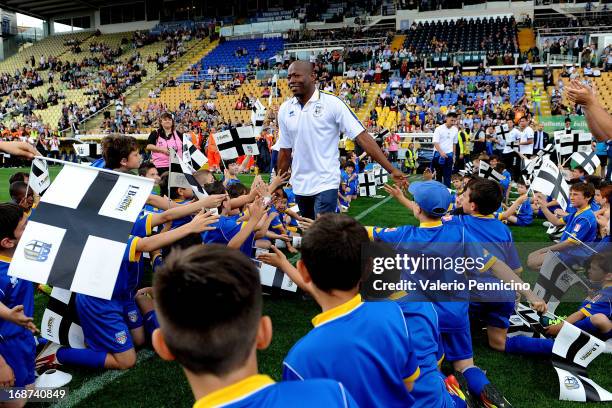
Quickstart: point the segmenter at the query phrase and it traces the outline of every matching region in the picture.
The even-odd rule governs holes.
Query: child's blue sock
[[[463,374],[468,384],[469,391],[475,398],[479,399],[482,392],[485,386],[490,383],[484,372],[480,368],[473,366],[464,370]]]
[[[159,328],[159,324],[157,320],[156,314],[154,310],[152,310],[148,312],[143,316],[144,324],[144,329],[149,339],[151,338],[152,334],[155,329]]]
[[[77,349],[65,347],[61,347],[56,354],[57,359],[60,364],[80,366],[95,368],[104,368],[104,365],[107,353],[105,352],[96,351],[89,349]]]
[[[554,339],[538,338],[534,338],[523,336],[516,336],[512,337],[507,337],[505,345],[505,352],[514,354],[537,355],[544,355],[551,356],[554,342]]]
[[[47,344],[48,342],[49,341],[45,338],[41,336],[35,336],[35,341],[37,346],[43,346]]]
[[[598,329],[592,324],[590,317],[587,317],[583,319],[578,321],[573,325],[584,331],[591,334],[595,335],[599,335],[600,333]]]

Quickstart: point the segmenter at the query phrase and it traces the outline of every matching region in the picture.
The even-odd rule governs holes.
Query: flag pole
[[[26,188],[25,197],[27,199],[30,187],[30,183],[31,183],[30,177],[28,177],[28,183]],[[32,174],[33,170],[33,166],[34,160],[32,160],[31,163],[30,174]]]
[[[587,248],[595,254],[599,254],[599,252],[592,248],[588,245],[576,237],[574,233],[568,233],[568,234],[571,238],[575,240]]]
[[[99,171],[127,177],[135,178],[140,180],[144,178],[130,173],[121,173],[114,170],[98,167],[93,167],[89,165],[86,165],[78,163],[70,162],[58,159],[48,157],[40,156],[35,156],[34,159],[39,159],[44,160],[50,162],[58,163],[63,165],[67,165],[84,168],[97,171]]]

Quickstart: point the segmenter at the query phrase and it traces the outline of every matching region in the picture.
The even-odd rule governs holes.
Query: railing
[[[562,37],[582,34],[586,35],[594,33],[599,33],[612,32],[612,26],[593,26],[591,27],[570,27],[548,28],[537,28],[536,31],[538,37],[538,41],[541,37]]]
[[[337,47],[351,47],[374,46],[378,45],[387,39],[386,37],[373,37],[371,38],[363,38],[353,39],[335,40],[303,41],[291,43],[285,43],[284,49],[286,50],[311,49]]]

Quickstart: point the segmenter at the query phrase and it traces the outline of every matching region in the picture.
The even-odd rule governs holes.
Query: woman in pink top
[[[176,130],[174,120],[171,114],[166,112],[161,114],[160,119],[160,127],[151,132],[148,139],[146,150],[152,152],[152,160],[160,175],[169,170],[170,165],[169,148],[174,149],[179,157],[182,157],[182,134]]]
[[[388,160],[395,166],[397,166],[400,137],[397,133],[392,132],[386,139],[389,155]]]

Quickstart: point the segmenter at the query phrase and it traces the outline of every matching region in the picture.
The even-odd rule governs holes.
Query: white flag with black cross
[[[170,187],[175,187],[191,189],[198,199],[208,196],[208,195],[204,189],[197,181],[193,175],[194,170],[188,163],[184,162],[179,158],[174,149],[170,148],[170,169],[168,182]]]
[[[364,173],[359,173],[358,177],[359,183],[359,196],[365,196],[370,197],[376,195],[376,183],[375,178],[373,174],[369,172],[362,172]]]
[[[558,167],[551,160],[544,160],[540,169],[535,176],[530,187],[535,191],[540,192],[557,200],[561,208],[567,208],[569,201],[569,187]]]
[[[109,300],[112,294],[131,230],[153,188],[153,180],[128,174],[66,162],[62,162],[64,166],[39,202],[37,209],[31,215],[14,254],[8,274],[15,277]]]
[[[259,153],[252,126],[243,126],[216,133],[213,136],[217,145],[220,155],[223,160],[232,160],[244,155],[258,155]]]
[[[508,125],[504,123],[495,127],[495,131],[498,138],[502,139],[505,143],[503,153],[506,154],[513,152],[519,152],[519,140],[518,140],[515,132],[509,129]]]
[[[573,153],[578,152],[587,153],[592,151],[592,141],[593,139],[591,134],[577,131],[574,131],[573,133],[561,135],[559,145],[559,153],[562,158],[570,157]]]
[[[596,170],[600,165],[600,160],[595,151],[589,152],[576,152],[571,155],[571,160],[575,166],[580,166],[590,175],[594,174]]]
[[[389,174],[385,169],[379,166],[379,167],[374,169],[374,177],[377,187],[380,187],[387,183]]]
[[[590,401],[599,402],[612,401],[612,394],[588,377],[587,366],[607,348],[605,342],[565,321],[555,340],[552,352],[552,363],[557,373],[560,386],[559,400],[586,402]]]
[[[55,343],[73,348],[86,348],[82,329],[76,308],[76,294],[67,290],[55,286],[52,291],[42,318],[41,327],[41,335],[46,339]]]
[[[206,155],[192,143],[190,136],[187,134],[183,134],[182,159],[183,163],[188,163],[193,169],[197,170],[201,170],[208,161]]]
[[[514,314],[509,319],[510,326],[509,326],[507,334],[508,337],[518,336],[519,335],[536,338],[545,337],[545,331],[539,320],[539,316],[536,311],[521,303],[517,303]]]
[[[548,311],[554,313],[565,293],[574,285],[581,285],[586,293],[588,290],[588,285],[567,265],[558,257],[556,253],[551,251],[547,253],[538,275],[537,280],[533,288],[533,293],[547,303]]]
[[[32,190],[39,195],[42,195],[50,185],[51,181],[47,162],[41,159],[35,158],[32,162],[30,174],[29,179],[29,185]]]
[[[486,162],[481,160],[479,168],[479,177],[496,181],[499,183],[505,178],[502,174],[496,171],[490,164]]]
[[[251,117],[251,122],[253,127],[253,131],[254,137],[260,136],[263,126],[266,116],[267,111],[264,105],[263,105],[258,98],[252,108]]]
[[[281,270],[276,267],[270,265],[257,260],[253,260],[259,269],[261,282],[262,286],[269,288],[273,290],[278,290],[290,292],[296,292],[298,288],[296,284]]]
[[[470,161],[469,161],[465,163],[464,169],[458,171],[459,174],[463,176],[465,176],[472,175],[474,170],[473,163]]]

